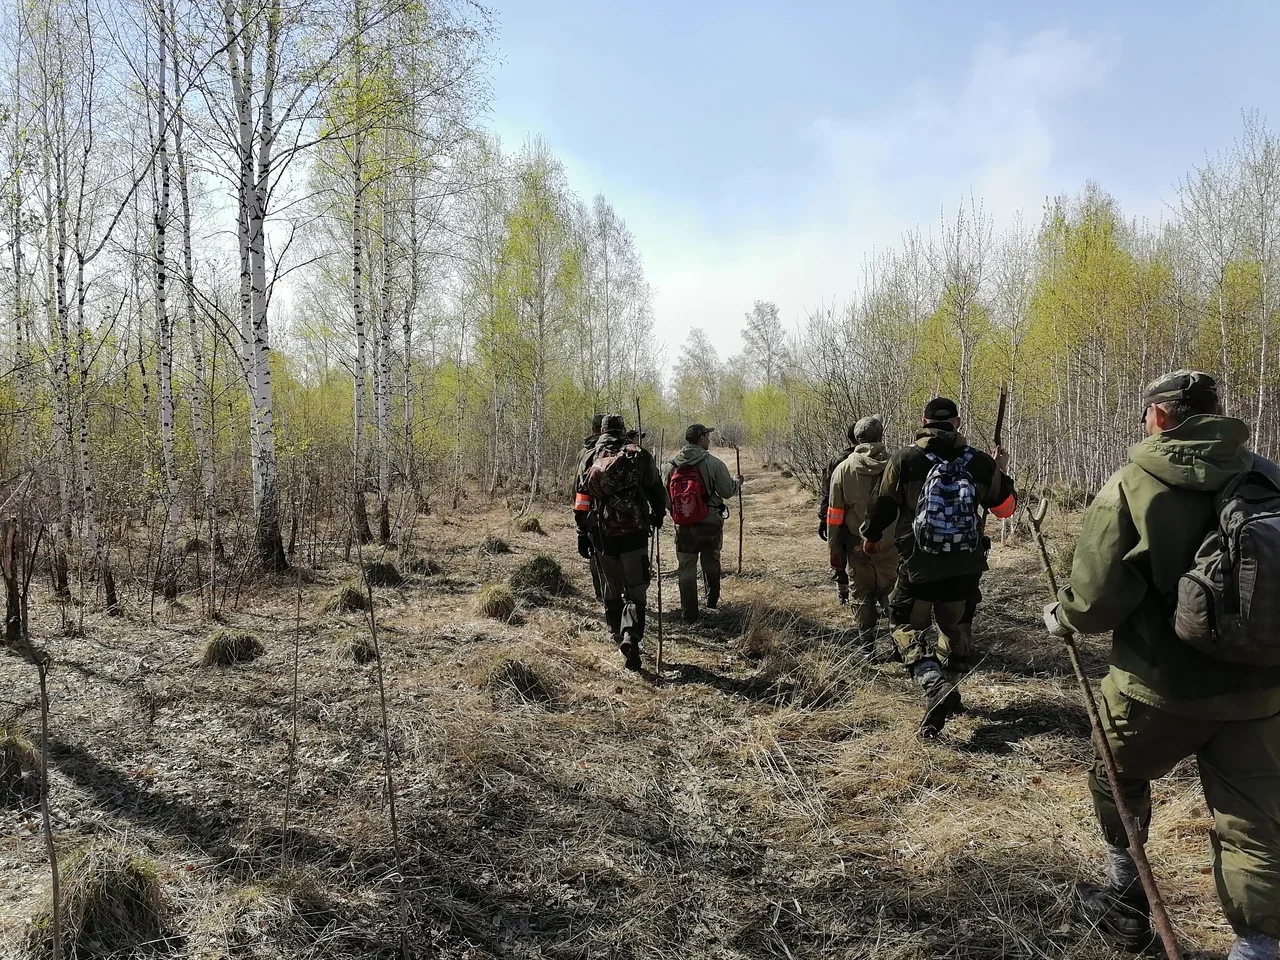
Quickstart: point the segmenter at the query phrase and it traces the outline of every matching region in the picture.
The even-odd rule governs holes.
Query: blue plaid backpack
[[[922,487],[913,524],[913,529],[917,545],[927,553],[976,552],[981,546],[978,494],[969,467],[975,453],[973,448],[966,447],[963,453],[954,460],[948,461],[932,453],[925,453],[932,465]]]

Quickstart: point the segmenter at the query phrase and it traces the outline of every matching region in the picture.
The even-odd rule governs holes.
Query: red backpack
[[[701,473],[695,465],[685,464],[677,466],[673,463],[674,468],[668,479],[667,490],[670,502],[670,511],[675,526],[688,526],[702,522],[709,514],[708,495]]]

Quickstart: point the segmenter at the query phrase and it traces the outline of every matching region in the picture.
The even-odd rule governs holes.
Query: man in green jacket
[[[584,458],[576,483],[574,511],[578,535],[578,551],[584,557],[595,556],[601,574],[606,622],[629,670],[641,670],[641,644],[645,633],[647,589],[652,577],[647,548],[650,535],[662,525],[666,504],[661,478],[651,453],[628,438],[623,417],[617,414],[603,417],[601,433],[590,455]],[[628,486],[610,491],[601,497],[594,495],[592,477],[611,457],[621,459],[626,469],[615,476],[629,478]],[[615,475],[608,471],[604,475],[611,483]]]
[[[584,439],[582,450],[578,459],[576,477],[581,477],[589,465],[590,459],[600,435],[603,418],[603,414],[594,414],[591,423],[591,434]],[[595,552],[591,551],[590,555],[585,558],[588,563],[592,579],[594,593],[597,600],[603,600],[603,580]]]
[[[960,421],[956,403],[941,396],[926,403],[915,443],[892,456],[881,478],[880,491],[861,527],[864,553],[871,557],[889,548],[882,537],[898,519],[896,543],[900,556],[898,579],[889,600],[893,639],[904,664],[925,694],[925,710],[920,726],[921,736],[936,736],[949,717],[964,708],[958,691],[942,671],[966,669],[970,653],[971,623],[979,597],[980,579],[987,566],[987,543],[981,529],[980,506],[1000,518],[1011,517],[1017,505],[1012,481],[1004,472],[1007,456],[998,446],[994,457],[970,447],[958,429]],[[931,649],[932,622],[940,635]]]
[[[699,617],[698,590],[698,566],[700,561],[705,584],[707,609],[716,609],[719,601],[721,582],[721,554],[724,522],[728,515],[727,500],[736,494],[742,481],[741,476],[731,476],[727,467],[720,459],[709,453],[714,428],[696,422],[686,429],[686,445],[663,467],[663,484],[667,491],[667,505],[670,510],[670,481],[672,473],[679,467],[688,465],[696,468],[701,479],[708,510],[705,519],[692,525],[676,526],[675,538],[682,616],[686,623],[696,622]]]
[[[1245,422],[1222,415],[1215,379],[1206,373],[1179,369],[1147,386],[1141,418],[1146,438],[1129,449],[1128,462],[1111,476],[1085,513],[1069,582],[1044,613],[1051,634],[1112,632],[1112,647],[1100,707],[1104,730],[1118,766],[1123,796],[1145,835],[1151,816],[1151,781],[1169,773],[1183,759],[1194,754],[1214,824],[1212,843],[1218,894],[1237,939],[1229,960],[1277,960],[1280,931],[1280,668],[1234,665],[1200,652],[1179,640],[1171,624],[1179,578],[1193,566],[1195,553],[1215,523],[1215,495],[1233,478],[1250,467],[1280,478],[1276,466],[1245,447],[1250,433]],[[1081,882],[1075,889],[1078,907],[1087,918],[1133,949],[1151,941],[1148,903],[1139,883],[1123,826],[1101,761],[1096,761],[1088,782],[1108,849],[1108,883],[1105,889]]]
[[[832,472],[827,500],[828,508],[824,518],[833,571],[844,575],[846,584],[852,579],[851,607],[857,631],[856,643],[867,654],[874,652],[876,627],[881,604],[886,607],[897,576],[898,554],[894,545],[874,555],[864,554],[858,533],[872,501],[878,493],[889,456],[883,440],[883,425],[879,418],[873,416],[860,419],[848,432],[855,445]]]
[[[849,445],[831,459],[824,470],[821,480],[817,531],[819,538],[828,544],[828,554],[832,572],[832,580],[836,583],[838,602],[843,605],[849,601],[849,590],[848,557],[857,542],[856,527],[850,528],[855,536],[848,544],[842,542],[847,538],[840,529],[830,530],[828,523],[830,500],[831,480],[837,468],[852,455],[857,446],[856,432],[857,424],[848,427],[847,434]]]

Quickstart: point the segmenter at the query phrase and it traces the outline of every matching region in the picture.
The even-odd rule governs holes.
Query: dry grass
[[[481,616],[502,621],[510,621],[516,612],[517,604],[517,598],[510,588],[504,584],[488,584],[475,596],[474,607],[476,613]]]
[[[96,841],[60,859],[61,932],[63,957],[114,957],[160,952],[165,943],[167,906],[161,890],[159,868],[154,862],[110,841]],[[30,955],[40,958],[52,956],[52,899],[47,893],[37,906],[30,923],[26,945]]]
[[[255,660],[265,652],[265,648],[255,635],[249,632],[219,628],[213,631],[205,645],[201,661],[203,667],[227,667]]]
[[[324,604],[324,610],[333,613],[345,613],[363,611],[368,610],[368,598],[362,586],[357,582],[353,582],[342,585],[327,598]]]
[[[540,517],[533,515],[526,515],[515,520],[513,525],[516,531],[522,533],[528,533],[542,535],[546,535],[542,525]]]
[[[377,588],[398,588],[405,583],[405,579],[392,563],[384,561],[372,561],[366,563],[364,567],[364,575],[370,585]]]
[[[1101,876],[1102,850],[1087,791],[1088,729],[1064,657],[1038,627],[1043,581],[1028,546],[996,550],[975,632],[986,659],[963,686],[968,709],[930,743],[916,739],[922,697],[897,664],[867,664],[846,648],[851,614],[834,602],[824,544],[812,534],[812,504],[791,480],[768,474],[747,483],[744,577],[726,576],[719,609],[691,628],[679,623],[670,529],[664,532],[665,668],[652,672],[656,622],[651,614],[645,674],[629,674],[606,636],[586,566],[576,555],[571,511],[544,509],[539,549],[558,563],[569,590],[496,620],[477,610],[478,590],[508,583],[527,556],[480,552],[480,537],[511,522],[507,505],[455,518],[422,518],[414,537],[447,572],[390,597],[378,609],[403,864],[394,862],[386,814],[379,701],[370,671],[352,668],[359,638],[321,611],[326,586],[305,584],[298,666],[300,712],[289,830],[285,832],[281,776],[291,752],[292,643],[273,642],[253,671],[190,671],[190,633],[210,628],[178,610],[156,624],[86,615],[84,636],[60,635],[59,611],[40,595],[32,619],[57,663],[50,766],[59,846],[70,849],[92,832],[125,835],[163,860],[183,958],[359,960],[399,956],[398,875],[406,878],[410,954],[452,960],[517,957],[907,960],[1119,960],[1070,914],[1070,881]],[[1150,854],[1172,912],[1188,941],[1220,949],[1228,937],[1208,874],[1208,823],[1192,763],[1159,783]],[[292,581],[253,585],[227,617],[232,628],[287,637],[296,611]],[[16,829],[6,845],[0,902],[28,907],[46,867],[39,832]],[[0,686],[17,708],[34,702],[32,671],[0,659]],[[1062,550],[1076,519],[1050,513],[1050,546]],[[1100,676],[1106,644],[1085,640],[1087,667]],[[736,527],[730,522],[724,567],[736,567]]]
[[[541,552],[515,568],[509,579],[512,591],[522,598],[544,602],[566,591],[567,583],[561,565],[554,557]]]
[[[495,535],[491,534],[485,536],[478,546],[479,552],[484,555],[496,555],[507,554],[511,552],[511,547],[506,541]]]
[[[412,555],[402,559],[402,565],[411,575],[425,577],[439,575],[442,571],[441,565],[427,557],[416,555]]]
[[[19,731],[0,727],[0,808],[26,808],[38,802],[40,790],[39,767],[39,757],[32,743]]]

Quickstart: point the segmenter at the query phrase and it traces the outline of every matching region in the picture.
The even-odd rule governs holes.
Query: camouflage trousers
[[[980,597],[980,573],[930,581],[913,582],[900,575],[889,599],[890,621],[893,626],[893,639],[904,664],[908,670],[927,657],[935,657],[944,669],[966,669],[972,654],[972,622]],[[938,639],[931,644],[932,626],[936,622]]]

